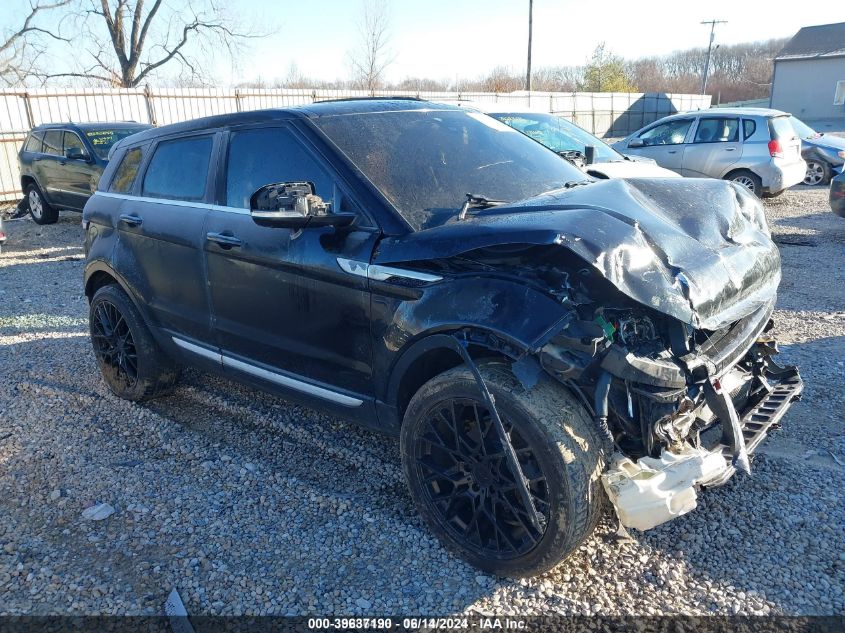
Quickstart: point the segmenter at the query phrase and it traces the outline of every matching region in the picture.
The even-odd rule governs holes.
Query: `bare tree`
[[[0,82],[10,85],[21,84],[26,78],[37,74],[37,63],[44,50],[43,40],[50,39],[65,41],[69,41],[50,29],[37,25],[39,14],[68,5],[73,0],[57,0],[51,3],[42,2],[38,0],[30,0],[30,10],[18,28],[14,27],[0,36]]]
[[[92,46],[85,51],[90,55],[89,62],[77,71],[48,74],[44,78],[75,77],[105,81],[112,85],[127,88],[137,86],[152,74],[166,66],[180,66],[180,83],[204,83],[208,76],[208,62],[214,50],[222,48],[229,55],[229,59],[235,59],[240,43],[246,38],[264,36],[242,32],[215,0],[184,0],[174,3],[165,3],[161,0],[154,0],[148,7],[144,0],[80,0],[83,4],[79,14]]]
[[[386,69],[396,58],[389,49],[390,35],[390,23],[388,6],[385,0],[364,0],[361,21],[359,27],[360,40],[358,49],[349,56],[356,82],[359,86],[367,90],[372,94],[383,84],[383,76]]]

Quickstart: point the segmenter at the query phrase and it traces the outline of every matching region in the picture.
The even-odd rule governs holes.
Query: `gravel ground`
[[[170,590],[177,586],[191,614],[495,613],[528,614],[845,614],[845,508],[840,477],[845,475],[842,387],[845,367],[845,222],[829,213],[825,190],[800,188],[766,203],[772,228],[782,246],[784,276],[776,321],[784,359],[800,364],[807,383],[805,400],[791,408],[783,427],[756,455],[751,478],[737,476],[725,487],[704,493],[695,512],[620,544],[611,539],[612,526],[606,522],[567,562],[540,578],[511,582],[481,574],[447,554],[423,527],[404,488],[397,442],[236,384],[189,370],[173,395],[140,406],[114,398],[101,382],[87,336],[87,305],[80,292],[83,260],[79,214],[63,213],[57,226],[39,227],[27,219],[8,222],[9,241],[0,264],[0,614],[158,614]],[[116,512],[99,523],[82,519],[83,510],[96,503],[109,503]]]

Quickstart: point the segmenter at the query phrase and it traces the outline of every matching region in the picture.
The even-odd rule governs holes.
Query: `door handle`
[[[225,249],[241,247],[242,241],[238,238],[232,235],[228,235],[214,232],[208,232],[206,238],[208,241],[216,243]]]
[[[732,147],[727,147],[729,148],[725,148],[725,151],[732,152],[730,151],[735,151],[736,148]]]
[[[670,154],[674,154],[677,153],[678,150],[668,150],[669,155]]]
[[[43,159],[40,157],[33,157],[32,160],[32,162],[39,162]]]
[[[140,226],[143,222],[142,218],[136,215],[132,214],[121,214],[119,217],[120,221],[121,221],[129,226]]]

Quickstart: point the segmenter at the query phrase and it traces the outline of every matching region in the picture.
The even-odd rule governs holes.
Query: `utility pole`
[[[716,24],[724,24],[728,22],[724,20],[716,20],[714,19],[709,21],[702,21],[701,24],[704,25],[708,24],[711,25],[711,30],[707,53],[704,71],[702,81],[701,93],[703,96],[706,92],[706,89],[710,63],[712,50],[715,34],[715,28]]]
[[[533,0],[529,0],[528,36],[527,66],[526,85],[526,90],[531,91],[532,89],[532,75],[531,64],[532,46],[533,14]]]

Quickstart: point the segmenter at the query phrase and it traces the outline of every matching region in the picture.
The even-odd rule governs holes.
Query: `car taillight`
[[[768,142],[768,147],[771,157],[776,158],[781,158],[784,156],[783,149],[782,145],[778,139],[773,139]]]

